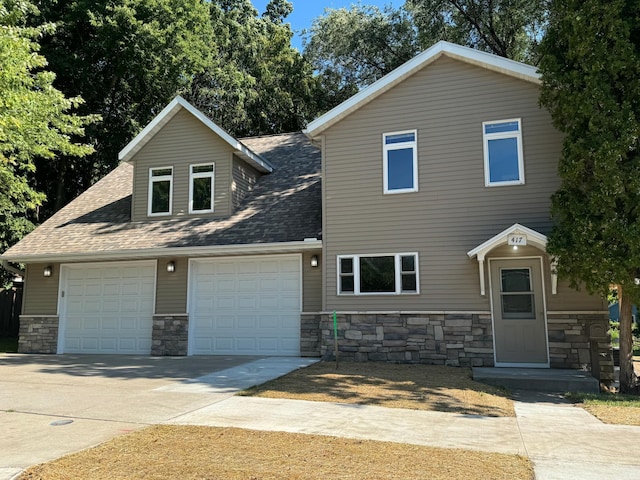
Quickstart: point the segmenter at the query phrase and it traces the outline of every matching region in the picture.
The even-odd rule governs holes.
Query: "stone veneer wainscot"
[[[58,334],[59,326],[59,317],[55,315],[21,315],[20,320],[18,350],[19,353],[29,353],[52,354],[57,353]]]

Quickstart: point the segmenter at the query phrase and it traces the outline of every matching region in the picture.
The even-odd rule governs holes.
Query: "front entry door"
[[[545,321],[545,310],[542,281],[541,262],[539,258],[526,259],[490,260],[492,308],[494,324],[494,338],[496,365],[506,364],[547,367],[548,363],[547,337]]]

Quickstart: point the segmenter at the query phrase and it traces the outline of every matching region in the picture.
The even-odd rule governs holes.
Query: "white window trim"
[[[501,186],[520,185],[525,184],[522,133],[522,122],[520,118],[512,118],[503,120],[487,121],[482,123],[484,159],[485,187]],[[506,139],[509,138],[517,138],[518,170],[519,176],[518,180],[508,181],[490,182],[489,154],[488,142],[491,140]],[[485,127],[489,125],[510,122],[518,122],[518,131],[485,134]]]
[[[189,167],[189,214],[211,213],[214,212],[214,203],[215,181],[215,162],[206,162],[208,163],[192,164]],[[193,207],[194,180],[198,178],[207,178],[211,177],[211,208],[202,210],[194,210]],[[211,166],[212,170],[209,172],[201,172],[193,173],[193,167],[199,167],[202,166]]]
[[[172,215],[173,195],[173,174],[174,170],[173,166],[165,166],[163,167],[155,167],[149,168],[148,198],[148,216],[152,217]],[[166,181],[169,180],[169,208],[168,212],[160,212],[152,213],[152,207],[153,185],[154,181]],[[167,169],[171,170],[171,175],[158,176],[154,177],[153,172],[157,170],[165,170]]]
[[[417,192],[418,190],[418,138],[417,129],[409,130],[383,133],[382,137],[383,153],[383,188],[384,194],[393,194]],[[414,184],[412,188],[396,189],[388,189],[388,152],[391,150],[405,149],[407,148],[413,148],[413,178]],[[402,134],[414,134],[414,141],[410,142],[397,143],[388,145],[386,143],[386,136],[399,135]]]
[[[380,295],[384,296],[411,295],[416,295],[420,294],[419,257],[417,252],[405,252],[401,253],[366,254],[350,255],[339,255],[336,257],[337,265],[337,296],[371,296]],[[360,257],[394,257],[394,267],[396,292],[360,292]],[[401,268],[401,256],[413,256],[414,260],[416,281],[416,291],[411,291],[403,292],[401,288],[402,273]],[[353,263],[354,292],[341,292],[341,259],[352,259]]]

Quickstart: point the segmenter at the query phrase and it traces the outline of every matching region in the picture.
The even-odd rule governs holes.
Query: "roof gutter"
[[[322,248],[322,241],[315,238],[311,238],[301,241],[253,244],[248,244],[190,247],[166,247],[146,249],[126,250],[117,250],[101,252],[91,252],[60,254],[53,253],[41,254],[30,254],[10,256],[4,255],[0,256],[0,260],[4,266],[7,261],[27,263],[53,262],[57,263],[74,262],[86,262],[141,259],[177,256],[187,256],[191,257],[280,253],[290,253],[311,250],[317,250]]]

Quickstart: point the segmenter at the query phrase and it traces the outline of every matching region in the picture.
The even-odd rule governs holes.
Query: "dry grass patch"
[[[640,397],[632,395],[624,395],[613,393],[587,394],[588,393],[567,393],[566,398],[580,406],[605,423],[623,425],[640,426]]]
[[[97,447],[31,468],[21,475],[21,480],[104,479],[183,479],[303,479],[307,480],[332,478],[351,479],[428,479],[432,480],[479,479],[534,479],[531,463],[521,456],[436,448],[382,442],[353,440],[324,436],[254,431],[230,428],[169,426],[156,426],[116,438]]]
[[[453,367],[408,364],[366,363],[340,363],[337,371],[333,362],[320,362],[240,393],[244,395],[272,398],[283,398],[316,401],[374,405],[386,407],[436,411],[487,416],[515,416],[513,404],[505,390],[473,381],[469,369]]]

